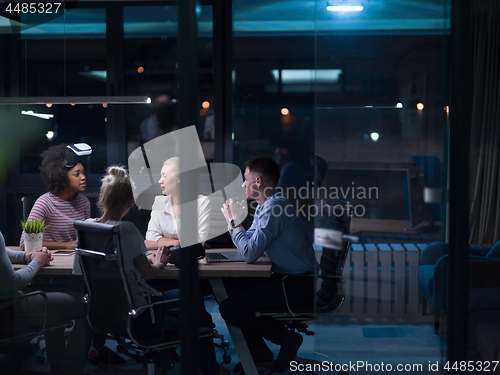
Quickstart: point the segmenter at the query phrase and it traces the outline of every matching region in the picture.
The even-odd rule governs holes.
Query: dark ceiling
[[[303,35],[318,33],[367,34],[379,33],[390,34],[425,34],[434,33],[441,34],[449,29],[449,0],[336,0],[328,1],[306,0],[234,0],[234,31],[236,36]],[[25,38],[60,38],[62,34],[67,38],[89,37],[100,38],[105,36],[105,1],[96,2],[86,2],[85,7],[71,10],[63,17],[56,18],[50,22],[25,30]],[[126,37],[169,37],[177,35],[177,7],[165,5],[158,2],[148,2],[149,6],[137,6],[138,2],[122,2],[126,5],[124,13],[124,25]],[[202,5],[199,10],[199,19],[198,28],[201,36],[212,35],[212,6]],[[346,4],[361,5],[365,8],[360,12],[328,12],[325,7],[332,4]],[[9,19],[0,17],[0,33],[11,32]],[[25,17],[20,22],[30,23]]]

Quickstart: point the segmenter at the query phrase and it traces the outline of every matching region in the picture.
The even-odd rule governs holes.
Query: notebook
[[[241,255],[238,251],[228,251],[226,252],[206,252],[205,255],[205,260],[207,263],[228,262],[239,262],[244,261],[244,260]]]

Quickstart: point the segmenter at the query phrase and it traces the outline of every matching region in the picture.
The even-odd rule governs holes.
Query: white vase
[[[24,247],[25,251],[30,252],[32,251],[35,246],[39,251],[42,247],[43,239],[43,232],[41,233],[27,233],[23,232],[24,243]]]

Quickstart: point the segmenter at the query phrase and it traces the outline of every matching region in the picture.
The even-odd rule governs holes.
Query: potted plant
[[[21,228],[23,229],[24,247],[25,251],[32,251],[35,246],[39,250],[41,249],[43,241],[43,232],[49,225],[45,225],[45,220],[40,218],[33,219],[21,220]]]

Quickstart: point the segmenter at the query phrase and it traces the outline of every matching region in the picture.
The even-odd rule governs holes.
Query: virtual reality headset
[[[85,143],[79,143],[73,144],[67,146],[65,155],[63,163],[63,167],[70,168],[75,166],[80,163],[85,166],[88,162],[89,156],[91,155],[92,151],[91,147]]]

